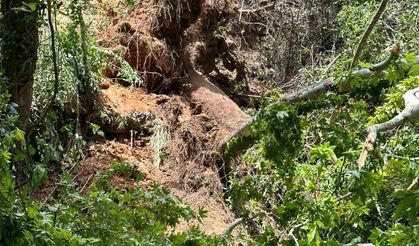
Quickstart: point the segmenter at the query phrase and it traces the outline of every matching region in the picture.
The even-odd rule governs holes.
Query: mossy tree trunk
[[[12,101],[16,103],[19,107],[20,123],[20,127],[23,131],[27,129],[30,116],[30,110],[32,102],[33,94],[34,73],[36,68],[37,52],[39,41],[37,20],[38,22],[38,1],[8,0],[1,0],[1,11],[3,18],[3,44],[1,48],[4,71]]]

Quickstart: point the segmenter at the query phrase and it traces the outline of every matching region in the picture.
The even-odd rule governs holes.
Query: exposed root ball
[[[155,38],[137,33],[135,33],[129,40],[126,45],[128,49],[124,56],[125,60],[137,71],[142,73],[147,90],[152,92],[165,90],[169,87],[172,81],[171,78],[180,77],[180,72],[177,72],[175,55],[170,50],[165,43]]]
[[[164,38],[170,40],[174,43],[179,43],[182,33],[189,27],[197,20],[201,13],[204,0],[190,0],[186,1],[182,0],[155,0],[155,4],[157,5],[156,16],[152,29],[154,35],[159,38]]]

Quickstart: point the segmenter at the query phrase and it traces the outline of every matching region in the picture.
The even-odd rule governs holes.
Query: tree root
[[[401,125],[407,121],[415,121],[419,119],[419,87],[408,91],[403,95],[405,106],[404,110],[389,121],[371,126],[368,129],[368,135],[364,145],[362,153],[358,161],[358,167],[361,171],[365,165],[365,163],[368,153],[372,151],[374,148],[378,133],[386,131],[393,129],[398,126]]]

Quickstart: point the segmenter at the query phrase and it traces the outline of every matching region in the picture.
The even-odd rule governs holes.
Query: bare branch
[[[224,238],[224,239],[228,237],[235,228],[243,222],[244,222],[244,219],[243,218],[239,218],[235,220],[229,227],[224,230],[222,234],[222,238]]]
[[[405,103],[405,107],[403,111],[390,120],[386,122],[374,125],[368,128],[368,135],[366,140],[364,146],[362,153],[358,161],[358,167],[361,171],[365,165],[366,158],[369,152],[371,152],[374,148],[378,133],[390,130],[404,123],[409,120],[411,121],[415,121],[419,119],[419,86],[417,88],[407,91],[403,96]]]
[[[411,191],[415,189],[417,186],[419,182],[419,176],[417,176],[412,182],[410,186],[409,186],[407,190]]]
[[[374,27],[378,21],[385,10],[388,0],[382,0],[382,1],[377,11],[371,21],[368,27],[363,34],[361,39],[359,42],[355,52],[354,57],[350,66],[350,69],[352,69],[358,64],[359,60],[362,50],[366,43]]]

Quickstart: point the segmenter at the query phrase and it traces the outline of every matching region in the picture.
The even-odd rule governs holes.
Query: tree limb
[[[229,227],[224,230],[221,236],[221,237],[225,239],[226,238],[230,235],[233,230],[244,221],[244,218],[240,218],[236,219],[230,226],[229,224]]]
[[[382,0],[382,1],[377,11],[371,21],[368,27],[363,34],[361,39],[359,42],[354,55],[352,62],[350,66],[350,69],[352,69],[358,64],[359,60],[362,50],[366,43],[374,27],[378,21],[385,10],[388,0]]]
[[[291,103],[300,101],[311,100],[315,99],[326,93],[326,92],[334,90],[340,93],[346,93],[351,91],[354,89],[350,84],[350,78],[348,77],[342,80],[331,77],[323,80],[316,84],[287,95],[282,96],[277,103]],[[384,70],[390,65],[392,61],[398,58],[399,54],[399,48],[398,44],[395,44],[390,53],[388,57],[383,61],[373,65],[369,68],[364,68],[350,73],[354,76],[358,76],[362,79],[369,79],[372,75],[384,73]],[[222,141],[218,146],[218,150],[222,152],[226,146],[229,141],[238,136],[249,136],[248,126],[256,119],[256,116],[251,117],[241,125],[229,136]],[[418,58],[416,62],[419,62]]]
[[[390,130],[408,121],[415,121],[419,119],[419,87],[408,91],[403,95],[405,106],[404,110],[389,121],[371,126],[367,130],[368,134],[367,138],[365,142],[363,150],[360,157],[358,161],[358,167],[361,171],[365,165],[366,158],[369,152],[371,152],[374,148],[378,133]]]
[[[350,78],[345,78],[342,82],[335,78],[327,78],[314,85],[300,90],[292,94],[281,97],[280,101],[285,102],[292,102],[308,100],[317,98],[322,95],[326,92],[331,90],[335,90],[342,93],[345,92],[349,92],[353,90],[352,86],[350,84]],[[393,60],[397,59],[399,53],[399,49],[398,44],[395,44],[390,53],[388,57],[383,61],[379,63],[373,65],[369,68],[365,68],[357,70],[351,73],[354,76],[358,76],[362,79],[366,79],[370,78],[374,74],[379,73],[383,71],[390,65]]]
[[[419,176],[415,176],[417,177],[412,181],[411,185],[406,189],[410,191],[414,190],[417,186],[419,182]]]

